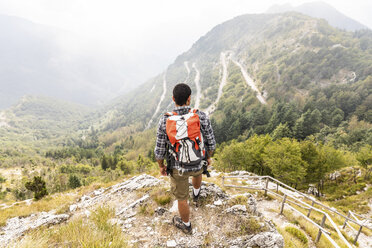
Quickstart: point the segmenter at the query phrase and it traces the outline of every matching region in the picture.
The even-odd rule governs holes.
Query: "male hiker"
[[[208,117],[205,113],[198,110],[194,110],[190,108],[191,94],[191,90],[188,85],[181,83],[175,86],[173,90],[173,100],[175,103],[175,108],[173,112],[167,113],[160,119],[157,134],[157,138],[154,153],[160,168],[161,175],[166,176],[169,172],[171,180],[171,189],[173,194],[178,201],[178,209],[181,217],[175,216],[173,218],[174,225],[185,233],[192,234],[192,227],[189,219],[190,213],[188,202],[189,188],[189,177],[192,177],[193,193],[193,201],[197,201],[200,194],[200,190],[202,179],[203,167],[206,163],[210,164],[212,155],[215,149],[216,144],[212,128]],[[167,167],[164,163],[165,158],[167,161]]]

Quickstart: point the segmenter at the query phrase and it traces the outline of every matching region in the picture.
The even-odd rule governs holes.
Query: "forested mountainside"
[[[272,133],[280,124],[280,132],[287,132],[290,136],[302,139],[312,134],[317,134],[322,140],[329,139],[334,140],[337,132],[348,132],[347,127],[354,115],[358,123],[362,121],[368,128],[361,131],[363,135],[341,141],[348,145],[361,141],[370,143],[371,139],[372,105],[372,32],[368,30],[348,32],[331,27],[324,20],[316,19],[297,13],[243,15],[218,25],[195,43],[190,50],[181,55],[161,74],[131,93],[117,99],[104,110],[106,124],[101,128],[111,131],[124,126],[136,125],[139,130],[155,126],[161,114],[172,108],[171,91],[176,83],[187,82],[193,90],[193,106],[210,113],[220,142],[232,139],[242,135],[246,137],[254,134]]]

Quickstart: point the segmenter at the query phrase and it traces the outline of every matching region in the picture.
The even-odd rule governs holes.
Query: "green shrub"
[[[302,242],[302,243],[307,244],[308,242],[308,240],[305,234],[300,230],[296,228],[291,226],[287,226],[286,228],[285,226],[285,231],[286,231],[291,234]]]
[[[25,183],[26,190],[27,189],[33,192],[34,192],[34,197],[37,201],[38,200],[42,198],[47,195],[48,195],[48,192],[46,188],[46,182],[39,176],[34,176],[33,181],[29,181]]]
[[[69,187],[73,189],[77,188],[81,186],[81,182],[78,176],[74,175],[70,175],[69,178]]]

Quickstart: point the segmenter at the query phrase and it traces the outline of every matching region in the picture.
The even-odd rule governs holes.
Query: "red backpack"
[[[175,162],[173,166],[181,172],[194,171],[200,170],[203,167],[202,162],[205,157],[206,152],[204,146],[203,137],[201,132],[199,115],[197,114],[198,110],[193,108],[189,113],[183,115],[179,115],[175,112],[166,113],[167,118],[166,123],[166,132],[169,140],[170,146],[170,152]]]

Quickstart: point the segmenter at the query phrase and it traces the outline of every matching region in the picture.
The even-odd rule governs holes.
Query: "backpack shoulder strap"
[[[177,113],[175,112],[167,112],[163,115],[170,117],[169,116],[177,115]]]
[[[198,114],[199,110],[197,109],[190,109],[189,113],[193,113]]]

